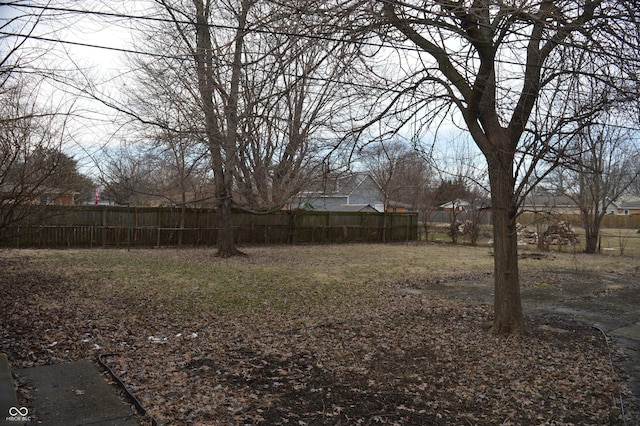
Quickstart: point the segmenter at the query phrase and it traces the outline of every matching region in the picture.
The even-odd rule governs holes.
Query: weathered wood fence
[[[523,212],[518,217],[518,222],[524,225],[529,225],[539,223],[548,223],[560,220],[564,220],[570,222],[575,227],[583,227],[581,216],[577,214],[561,214],[561,213],[550,215],[551,214],[528,212]],[[602,219],[601,228],[604,229],[640,229],[640,215],[605,215]]]
[[[583,227],[581,216],[577,214],[557,213],[553,214],[529,212],[523,212],[518,215],[517,221],[524,225],[529,225],[539,223],[551,223],[560,220],[564,220],[568,221],[575,227]],[[604,215],[602,222],[602,229],[640,229],[640,215]],[[457,221],[462,222],[466,220],[477,220],[483,225],[490,225],[492,217],[490,210],[481,214],[477,214],[473,212],[465,212],[457,213],[455,217]],[[451,213],[442,211],[429,212],[428,221],[436,223],[451,223]]]
[[[217,211],[208,209],[89,206],[70,206],[66,207],[48,207],[21,224],[9,227],[0,245],[12,247],[98,247],[201,246],[215,245],[217,236]],[[379,213],[279,211],[267,214],[240,212],[234,213],[234,235],[237,244],[283,244],[412,241],[418,239],[418,216],[414,213]]]

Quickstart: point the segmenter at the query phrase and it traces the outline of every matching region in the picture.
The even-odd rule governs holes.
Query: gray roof
[[[525,198],[524,206],[528,206],[559,207],[574,207],[577,205],[570,197],[562,195],[548,195],[530,194]]]
[[[343,204],[333,209],[332,211],[349,212],[377,212],[379,211],[369,204]]]
[[[640,208],[640,197],[627,195],[625,196],[621,196],[613,202],[617,208],[625,209],[630,208],[636,209]]]
[[[310,184],[308,188],[305,192],[308,194],[322,194],[326,196],[348,196],[371,175],[364,173],[353,173],[353,174],[330,177],[316,180]]]

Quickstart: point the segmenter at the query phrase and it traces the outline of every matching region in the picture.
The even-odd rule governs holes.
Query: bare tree
[[[42,51],[34,45],[27,49],[29,37],[45,19],[44,12],[25,13],[15,9],[7,9],[1,22],[0,49],[0,239],[4,238],[10,226],[18,224],[40,210],[57,192],[73,190],[80,180],[74,160],[62,153],[62,147],[68,132],[68,120],[73,108],[49,101],[47,106],[47,96],[42,94],[43,76],[51,76],[51,71],[37,66],[36,62]]]
[[[207,176],[209,170],[205,155],[198,150],[201,146],[171,138],[167,140],[139,140],[129,143],[123,142],[120,146],[102,150],[99,167],[103,186],[117,204],[150,204],[167,206],[198,207],[208,207],[208,191],[211,183]]]
[[[343,77],[349,72],[350,52],[358,47],[336,42],[328,43],[306,35],[310,30],[301,19],[284,6],[252,0],[237,0],[216,3],[202,0],[184,1],[156,0],[158,18],[147,22],[148,27],[141,29],[135,50],[162,51],[162,55],[136,58],[138,92],[125,103],[111,103],[135,121],[145,136],[139,140],[155,140],[175,152],[175,142],[187,140],[205,149],[212,180],[212,191],[206,198],[213,201],[218,211],[218,256],[231,256],[240,253],[233,244],[233,209],[242,209],[262,212],[280,208],[290,200],[321,161],[321,154],[328,144],[327,136],[343,119],[334,113],[349,102],[346,97],[336,95]]]
[[[373,178],[383,192],[383,213],[393,212],[403,204],[412,208],[417,208],[415,204],[428,182],[430,175],[425,163],[416,151],[412,149],[402,142],[397,140],[377,141],[369,144],[361,150],[358,161]],[[386,230],[388,216],[384,216],[384,230]],[[386,233],[383,231],[382,241],[386,241]]]
[[[448,234],[453,244],[457,244],[459,233],[459,223],[458,218],[460,214],[467,209],[466,202],[467,195],[469,192],[465,181],[461,175],[457,175],[452,178],[441,178],[440,182],[434,189],[432,193],[433,200],[433,204],[441,209],[444,204],[449,217],[449,229]]]
[[[612,123],[604,124],[594,124],[584,125],[583,130],[574,136],[576,154],[572,163],[552,174],[555,192],[570,197],[579,208],[585,232],[585,253],[595,253],[598,249],[598,244],[601,222],[610,205],[628,190],[640,172],[638,164],[640,155],[629,130]]]
[[[640,175],[638,175],[632,182],[632,183],[629,188],[629,193],[636,196],[640,196]]]
[[[442,123],[443,118],[452,114],[456,123],[467,129],[486,160],[491,193],[495,262],[495,314],[492,333],[517,333],[524,330],[520,292],[515,221],[520,203],[531,180],[540,179],[558,164],[557,158],[567,154],[568,135],[575,132],[583,121],[611,102],[632,100],[637,92],[638,48],[638,18],[633,2],[594,0],[568,1],[553,0],[529,1],[461,1],[406,2],[382,0],[348,2],[348,9],[370,13],[372,23],[357,30],[376,29],[382,41],[394,47],[398,57],[404,58],[396,75],[387,85],[393,92],[379,92],[380,106],[368,125],[395,117],[398,127],[413,122],[418,131]],[[594,79],[610,87],[609,96],[584,102],[578,89]]]
[[[62,152],[62,147],[67,137],[67,121],[71,112],[62,110],[56,105],[45,108],[38,99],[39,87],[37,83],[30,84],[23,73],[15,73],[4,81],[0,95],[0,240],[4,237],[10,226],[18,224],[35,213],[41,211],[41,207],[50,203],[55,196],[82,190],[87,180],[78,173],[76,162]]]
[[[171,60],[155,59],[149,62],[143,58],[132,57],[131,66],[137,70],[137,88],[127,93],[127,105],[118,107],[124,110],[129,119],[123,127],[120,146],[116,148],[109,146],[103,150],[100,161],[96,161],[101,172],[103,183],[120,202],[139,203],[147,201],[174,206],[203,206],[212,196],[206,192],[212,187],[206,173],[210,170],[208,151],[204,144],[200,128],[193,127],[199,116],[198,106],[187,94],[184,82],[189,80],[188,75],[179,77],[181,71],[172,65]]]

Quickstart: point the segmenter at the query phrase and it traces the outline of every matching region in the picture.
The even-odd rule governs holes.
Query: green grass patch
[[[601,236],[601,240],[600,247],[603,254],[636,256],[640,256],[640,234],[634,229],[603,229],[600,234]]]
[[[408,245],[398,244],[385,245],[361,244],[314,246],[249,247],[244,249],[249,255],[245,258],[219,259],[211,249],[119,250],[24,250],[37,266],[61,275],[81,288],[81,294],[117,305],[129,303],[135,309],[163,310],[189,317],[215,314],[248,317],[250,321],[267,320],[274,315],[286,314],[293,317],[340,316],[341,312],[363,309],[381,302],[398,287],[440,280],[485,276],[493,272],[493,259],[490,248],[458,245],[421,243]],[[542,260],[524,259],[520,261],[520,270],[565,268],[586,271],[635,271],[637,258],[623,256],[586,255],[579,253],[553,253]]]

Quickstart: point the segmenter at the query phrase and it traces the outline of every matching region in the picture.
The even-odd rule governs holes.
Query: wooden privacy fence
[[[581,216],[578,214],[554,214],[552,215],[544,213],[525,212],[520,214],[517,219],[520,224],[527,225],[536,224],[540,223],[545,224],[560,220],[564,220],[570,222],[572,226],[581,228],[583,225]],[[601,229],[640,229],[640,215],[606,215],[602,217]]]
[[[142,247],[215,245],[218,231],[217,225],[217,211],[208,209],[84,206],[55,207],[51,206],[18,225],[10,226],[0,245],[15,247],[88,247],[137,246]],[[418,216],[414,213],[385,213],[278,211],[267,214],[257,214],[242,212],[234,212],[234,237],[237,244],[282,244],[368,242],[397,242],[418,240]]]

